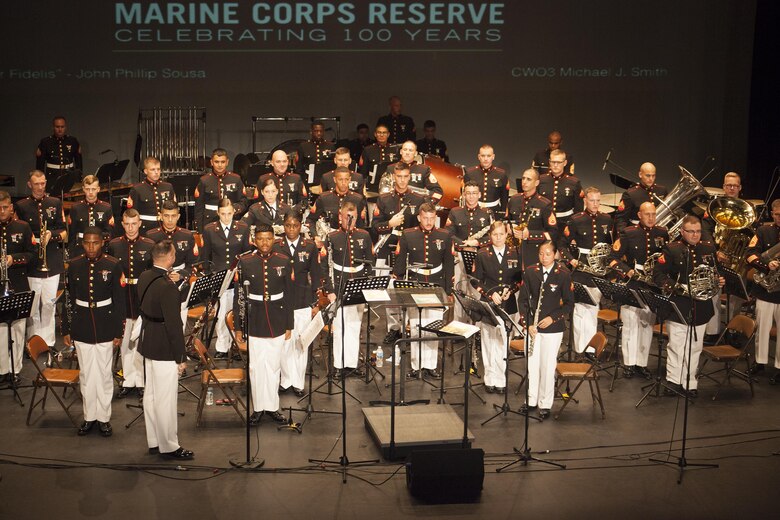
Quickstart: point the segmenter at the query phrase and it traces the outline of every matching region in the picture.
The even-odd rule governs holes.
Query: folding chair
[[[589,342],[588,346],[595,349],[595,354],[592,361],[585,357],[583,362],[558,362],[556,368],[556,376],[558,383],[556,391],[564,400],[562,408],[553,416],[557,420],[570,401],[574,400],[574,396],[582,384],[587,381],[589,386],[594,405],[598,402],[603,420],[605,416],[605,411],[598,381],[599,377],[600,363],[607,344],[607,339],[603,332],[597,332]],[[560,392],[560,388],[567,381],[577,381],[576,386],[565,396]]]
[[[201,424],[202,413],[206,400],[206,395],[209,388],[217,386],[244,423],[245,417],[239,408],[238,403],[246,411],[246,406],[235,391],[235,387],[245,384],[246,380],[245,370],[241,368],[216,369],[214,363],[206,348],[200,339],[195,338],[193,342],[194,347],[199,357],[202,366],[201,381],[201,391],[198,404],[196,424],[198,428]]]
[[[27,342],[26,349],[38,374],[33,381],[33,392],[25,425],[29,426],[33,409],[40,404],[42,412],[45,408],[46,399],[50,389],[52,394],[75,426],[79,426],[77,419],[70,411],[70,407],[76,402],[80,400],[79,388],[79,369],[68,369],[58,368],[42,368],[43,364],[39,364],[38,358],[45,354],[48,359],[49,347],[40,336],[34,335]],[[74,390],[74,395],[67,406],[63,400],[68,387]],[[44,394],[38,402],[35,401],[38,388],[44,388]],[[56,393],[55,388],[64,388],[62,398]],[[54,357],[52,363],[57,363]]]
[[[243,362],[244,366],[246,366],[247,360],[247,344],[246,340],[239,342],[236,337],[235,332],[235,328],[233,312],[232,310],[227,312],[225,319],[228,330],[231,337],[231,350],[228,357],[227,364],[228,369],[232,364],[234,354],[238,354]]]
[[[697,378],[705,377],[716,383],[718,387],[711,400],[716,399],[722,387],[730,380],[732,375],[749,384],[751,392],[751,398],[754,394],[753,381],[750,374],[750,355],[749,348],[755,339],[756,320],[744,315],[735,315],[729,322],[714,346],[704,346],[702,352],[704,360],[698,373]],[[728,333],[738,333],[744,341],[743,347],[739,348],[729,343],[725,338]],[[704,374],[704,369],[709,361],[723,363],[723,368]],[[745,372],[736,369],[736,365],[741,360],[745,362]],[[722,380],[718,381],[713,376],[720,372],[725,372]]]

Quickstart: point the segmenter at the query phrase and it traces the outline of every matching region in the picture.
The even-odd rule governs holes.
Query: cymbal
[[[694,203],[694,205],[705,211],[707,210],[708,206],[708,204],[704,202],[696,200],[692,202]]]
[[[706,187],[704,188],[709,195],[714,196],[723,196],[725,195],[725,191],[721,188],[713,187]]]
[[[762,199],[743,199],[747,202],[753,205],[754,207],[761,206],[765,205],[765,201]]]
[[[317,195],[321,195],[322,193],[322,187],[319,185],[314,185],[309,188],[309,189],[311,193]]]
[[[599,208],[599,211],[603,213],[613,213],[615,210],[615,208],[611,206],[601,204]]]
[[[614,207],[618,206],[623,194],[621,193],[601,193],[601,204]]]
[[[369,199],[378,198],[379,194],[378,192],[368,191],[366,191],[366,198]]]

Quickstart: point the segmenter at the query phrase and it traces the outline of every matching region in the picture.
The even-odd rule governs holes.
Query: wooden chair
[[[754,394],[753,381],[750,375],[750,347],[755,340],[756,321],[744,315],[735,315],[729,322],[714,346],[704,346],[702,352],[704,360],[698,373],[697,378],[707,377],[719,386],[711,399],[715,400],[723,386],[730,381],[732,375],[749,384],[751,392],[751,398]],[[741,349],[725,342],[724,338],[729,330],[738,333],[744,337],[745,343]],[[703,370],[710,361],[723,363],[723,368],[706,373]],[[736,369],[737,364],[743,360],[745,364],[744,372]],[[725,372],[721,381],[716,380],[713,376],[720,372]]]
[[[45,368],[44,364],[39,362],[39,358],[43,355],[49,356],[49,347],[40,336],[34,335],[27,341],[26,348],[29,356],[38,374],[32,382],[34,388],[28,411],[26,423],[29,427],[33,409],[40,404],[42,412],[45,408],[46,399],[50,391],[75,426],[79,426],[77,419],[70,411],[71,405],[80,400],[79,385],[79,369]],[[74,390],[74,394],[67,406],[64,401],[65,391],[70,388]],[[39,388],[44,388],[44,394],[37,403],[35,400]],[[62,398],[57,394],[55,388],[64,388]],[[56,363],[56,358],[51,362]]]
[[[239,408],[239,404],[246,411],[246,406],[236,392],[235,387],[244,385],[247,379],[244,368],[235,368],[217,369],[206,348],[200,339],[195,338],[193,344],[202,365],[201,380],[201,390],[197,412],[196,426],[200,427],[207,392],[210,387],[218,387],[243,422],[245,421],[245,416]]]
[[[599,377],[600,363],[607,344],[607,339],[603,332],[597,332],[587,345],[595,349],[593,361],[587,360],[580,362],[559,362],[556,367],[556,378],[558,382],[556,392],[564,398],[563,407],[553,416],[557,420],[570,401],[574,400],[574,396],[582,384],[587,381],[590,389],[594,405],[599,404],[603,420],[605,416],[605,411],[598,381]],[[577,381],[575,387],[564,397],[559,388],[567,381]]]

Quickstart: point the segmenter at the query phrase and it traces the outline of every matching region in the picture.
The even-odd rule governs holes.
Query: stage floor
[[[361,410],[371,399],[389,399],[389,389],[349,377],[345,388],[361,402],[347,396],[347,458],[346,485],[338,462],[342,452],[341,415],[315,414],[304,424],[302,433],[280,430],[266,418],[251,433],[252,452],[266,460],[259,471],[233,470],[229,461],[245,459],[245,430],[232,408],[221,406],[206,407],[203,427],[195,428],[196,402],[189,394],[180,394],[179,438],[183,446],[196,452],[195,461],[179,465],[148,454],[143,421],[124,428],[138,413],[125,407],[131,400],[113,401],[113,438],[101,438],[96,432],[81,438],[54,401],[47,405],[47,413],[29,427],[24,425],[32,389],[20,389],[25,407],[19,407],[8,390],[0,392],[1,450],[0,518],[30,518],[40,516],[134,518],[222,518],[250,513],[273,518],[440,518],[601,517],[714,519],[764,517],[773,513],[780,462],[780,416],[777,412],[780,387],[768,385],[768,374],[760,377],[752,399],[747,385],[738,381],[713,402],[714,383],[701,381],[699,398],[690,406],[686,468],[681,486],[676,465],[664,466],[648,459],[679,454],[679,439],[682,431],[683,401],[672,397],[651,397],[637,409],[645,379],[618,380],[611,394],[608,380],[601,380],[607,417],[603,420],[585,387],[578,392],[579,404],[571,403],[558,420],[530,423],[529,446],[538,457],[567,465],[564,471],[542,463],[518,464],[499,474],[494,470],[516,459],[512,449],[523,444],[523,417],[511,414],[480,425],[504,399],[477,386],[476,392],[488,401],[484,405],[472,396],[469,405],[469,428],[474,436],[473,447],[485,450],[485,487],[478,503],[429,505],[410,497],[402,463],[358,463],[381,457],[365,425]],[[341,394],[316,393],[312,399],[315,410],[340,411]],[[435,404],[438,395],[426,382],[407,382],[407,400],[430,397]],[[523,400],[512,393],[519,378],[511,375],[509,405],[517,411]],[[447,403],[463,402],[462,390],[448,390]],[[295,406],[297,400],[292,393],[281,396],[282,406]],[[447,385],[461,384],[462,378],[447,369]],[[21,378],[28,383],[33,371],[27,360]],[[694,469],[699,462],[720,464],[718,469]],[[331,459],[335,464],[309,463],[309,459]],[[197,391],[198,377],[186,381],[187,386]],[[523,370],[525,361],[514,361],[512,368]],[[319,363],[314,372],[323,378],[324,366]],[[453,405],[455,412],[463,419],[463,406]],[[302,421],[303,413],[294,411],[295,421]],[[378,326],[374,340],[385,336]],[[446,363],[457,367],[458,355]],[[381,370],[389,375],[389,362]]]

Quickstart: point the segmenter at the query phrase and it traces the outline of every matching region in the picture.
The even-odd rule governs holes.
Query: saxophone
[[[389,232],[381,236],[377,241],[374,247],[375,251],[379,251],[385,244],[389,239],[392,234],[392,232],[396,228],[392,228]],[[400,210],[395,214],[388,220],[391,220],[396,217],[399,216],[403,217],[405,211],[409,204],[402,204]]]

